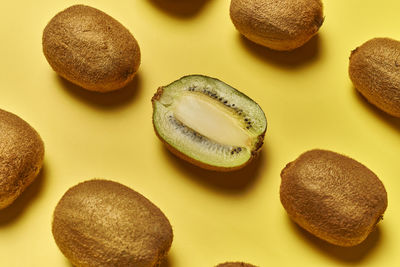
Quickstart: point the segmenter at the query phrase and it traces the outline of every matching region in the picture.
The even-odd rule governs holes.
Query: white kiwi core
[[[238,121],[226,107],[215,101],[211,101],[205,95],[194,93],[182,95],[175,103],[173,111],[176,119],[177,119],[185,125],[204,136],[220,144],[241,147],[251,147],[251,139],[249,135],[238,122]]]

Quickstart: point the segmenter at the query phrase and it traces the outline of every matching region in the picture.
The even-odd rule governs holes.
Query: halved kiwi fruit
[[[198,166],[211,170],[228,171],[238,169],[246,165],[255,157],[262,146],[267,125],[266,117],[258,104],[242,93],[232,87],[217,79],[200,75],[190,75],[182,78],[166,86],[160,87],[152,98],[153,110],[153,123],[156,134],[172,153]]]

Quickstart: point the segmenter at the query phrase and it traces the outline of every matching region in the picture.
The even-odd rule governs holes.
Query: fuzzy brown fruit
[[[282,204],[293,221],[309,232],[322,239],[339,246],[354,246],[362,242],[375,227],[382,218],[387,206],[387,193],[382,183],[374,173],[362,164],[348,157],[327,150],[311,150],[303,154],[284,168],[281,173],[280,199]]]
[[[219,264],[215,267],[256,267],[256,266],[251,264],[240,262],[226,262],[224,263]]]
[[[6,208],[32,183],[39,173],[43,163],[44,155],[44,144],[38,133],[26,122],[17,116],[6,111],[0,109],[0,209]]]
[[[158,266],[165,257],[169,250],[172,242],[173,236],[171,225],[161,210],[142,195],[123,185],[115,182],[104,180],[91,180],[79,184],[69,189],[60,200],[55,209],[53,219],[52,230],[55,241],[62,252],[75,266],[124,266],[147,267]]]
[[[230,11],[230,16],[233,23],[237,30],[248,39],[256,43],[275,50],[284,51],[292,50],[301,46],[311,39],[318,31],[324,21],[323,12],[323,6],[321,0],[231,0]]]
[[[373,38],[351,52],[349,66],[349,75],[356,89],[371,103],[383,111],[396,117],[400,117],[400,42],[389,38]]]
[[[132,80],[139,67],[141,58],[139,46],[137,42],[130,32],[121,24],[113,18],[99,10],[88,6],[80,5],[74,5],[57,14],[47,25],[44,30],[42,40],[43,51],[46,58],[50,65],[59,75],[72,82],[84,88],[92,91],[105,92],[116,90],[123,87]]]

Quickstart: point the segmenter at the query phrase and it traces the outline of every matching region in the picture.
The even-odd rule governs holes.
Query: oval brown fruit
[[[34,181],[40,171],[43,164],[44,154],[44,145],[40,136],[29,124],[19,117],[6,111],[0,109],[0,209],[6,208]]]
[[[321,0],[282,0],[278,1],[274,0],[231,0],[230,11],[230,16],[233,23],[237,30],[248,39],[256,43],[275,50],[285,51],[292,50],[301,46],[311,39],[318,31],[324,21],[323,12],[323,6]]]
[[[161,210],[142,195],[123,185],[112,181],[102,180],[91,180],[79,184],[69,189],[60,200],[55,209],[53,219],[52,230],[55,241],[62,252],[75,266],[125,266],[146,267],[159,266],[169,251],[173,238],[171,225]]]
[[[240,262],[226,262],[224,263],[219,264],[215,267],[256,267],[256,266],[251,264]]]
[[[113,18],[99,10],[88,6],[80,5],[74,5],[59,13],[48,23],[43,32],[42,43],[44,55],[51,66],[58,74],[71,82],[91,91],[106,92],[122,88],[132,80],[139,67],[141,58],[139,46],[137,42],[130,32],[121,24]]]
[[[374,173],[362,164],[346,156],[325,150],[311,150],[303,154],[284,168],[281,173],[280,199],[282,204],[293,221],[314,235],[333,244],[341,246],[354,246],[362,242],[374,228],[377,223],[381,220],[387,206],[387,193],[382,183]]]
[[[383,111],[396,117],[400,117],[400,42],[389,38],[373,38],[351,52],[349,66],[349,75],[356,89],[371,103]]]

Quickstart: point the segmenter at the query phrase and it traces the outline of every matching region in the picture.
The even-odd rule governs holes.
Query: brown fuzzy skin
[[[293,221],[314,235],[335,245],[348,247],[357,245],[366,239],[375,226],[382,218],[387,206],[387,193],[382,183],[374,173],[362,164],[348,157],[327,150],[311,150],[303,154],[284,168],[281,173],[280,199],[282,204]]]
[[[172,228],[168,220],[159,208],[142,195],[123,185],[115,182],[104,180],[91,180],[79,184],[69,189],[60,200],[55,209],[53,219],[52,230],[55,241],[62,252],[75,266],[125,266],[146,267],[159,266],[169,251],[173,238]]]
[[[225,262],[227,263],[223,263],[216,266],[217,267],[256,267],[256,266],[251,264],[240,262]]]
[[[249,164],[255,159],[257,158],[262,147],[266,130],[262,134],[258,136],[258,141],[255,146],[254,150],[252,152],[251,156],[248,161],[241,165],[232,167],[223,167],[211,165],[205,163],[192,158],[181,152],[167,142],[159,135],[155,126],[154,119],[153,120],[153,128],[157,136],[170,152],[179,158],[188,162],[198,167],[208,170],[222,172],[229,172],[238,170],[243,168]],[[159,87],[154,95],[151,100],[154,110],[154,103],[159,100],[162,95],[164,87]]]
[[[324,21],[323,12],[323,6],[321,0],[231,0],[230,11],[230,16],[233,23],[237,30],[248,39],[256,43],[269,48],[280,51],[288,51],[300,47],[310,40],[318,31]]]
[[[356,89],[371,103],[380,109],[393,116],[400,117],[400,42],[389,38],[375,38],[370,40],[351,52],[349,66],[349,75]]]
[[[38,133],[26,122],[17,116],[6,111],[0,109],[0,209],[3,209],[10,205],[34,180],[37,176],[43,164],[44,154],[44,145],[42,140]]]
[[[88,6],[80,5],[74,5],[59,13],[48,23],[43,32],[42,43],[44,55],[51,66],[58,74],[71,82],[91,91],[106,92],[116,90],[122,88],[132,80],[139,67],[141,58],[139,46],[137,42],[130,32],[121,24],[113,18],[99,10]]]

